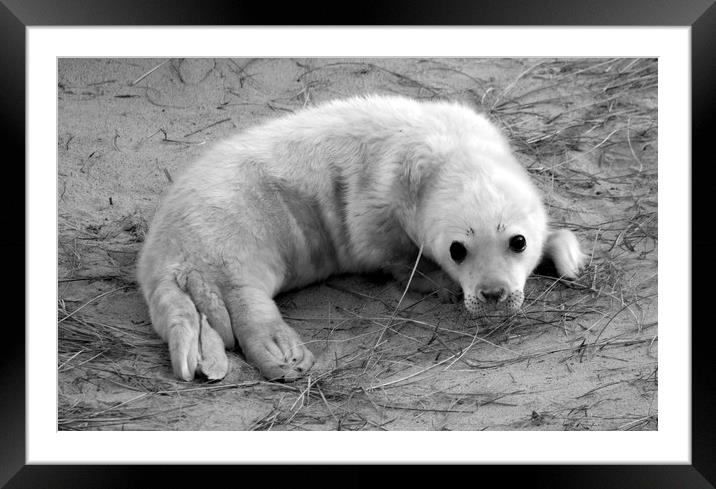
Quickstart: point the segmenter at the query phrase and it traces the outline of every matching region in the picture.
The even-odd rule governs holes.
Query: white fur
[[[507,141],[489,121],[466,106],[445,102],[418,102],[407,98],[372,96],[331,102],[252,128],[217,145],[179,177],[158,210],[139,261],[139,277],[156,331],[168,342],[176,375],[189,381],[197,370],[215,378],[225,375],[225,354],[215,341],[202,343],[202,336],[222,338],[225,347],[232,348],[236,337],[247,358],[268,377],[291,378],[304,373],[313,364],[313,357],[295,332],[284,323],[272,297],[282,291],[303,286],[338,272],[364,272],[379,269],[388,270],[403,278],[422,245],[424,254],[461,286],[468,310],[479,315],[485,312],[483,291],[504,290],[501,304],[512,312],[522,304],[524,282],[545,252],[550,254],[562,275],[574,277],[585,260],[575,238],[568,230],[550,236],[541,199],[523,168],[513,159]],[[449,251],[452,241],[463,242],[469,253],[460,265],[451,260]],[[519,233],[527,239],[527,248],[519,254],[509,249],[508,240]],[[199,313],[206,315],[209,324],[202,326]]]
[[[558,274],[563,277],[573,279],[578,275],[587,260],[588,256],[582,252],[576,237],[573,233],[567,230],[562,229],[553,231],[549,234],[547,242],[545,246],[545,255],[550,256],[554,262]]]

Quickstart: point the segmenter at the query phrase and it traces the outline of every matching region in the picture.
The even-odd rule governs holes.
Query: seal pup
[[[489,120],[463,104],[441,101],[421,102],[404,97],[366,96],[328,102],[244,131],[220,143],[187,168],[168,191],[153,220],[138,263],[138,277],[156,332],[167,342],[175,375],[189,381],[199,372],[210,378],[222,378],[228,371],[226,352],[238,343],[247,360],[269,379],[293,379],[306,373],[314,363],[314,355],[284,321],[273,299],[276,294],[322,280],[335,273],[389,272],[402,281],[408,280],[419,255],[425,259],[410,283],[415,290],[439,290],[444,298],[461,289],[466,309],[477,317],[497,308],[512,314],[522,306],[525,280],[543,257],[551,258],[560,276],[575,278],[586,260],[573,233],[566,230],[550,230],[540,195],[509,149],[507,140]]]

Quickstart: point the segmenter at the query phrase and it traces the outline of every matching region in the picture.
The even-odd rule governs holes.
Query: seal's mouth
[[[464,302],[465,307],[470,315],[476,318],[480,318],[488,316],[499,315],[512,315],[519,311],[524,300],[524,292],[521,290],[511,292],[503,301],[495,304],[483,302],[474,295],[465,295]]]

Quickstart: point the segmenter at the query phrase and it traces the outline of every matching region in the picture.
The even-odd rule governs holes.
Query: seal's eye
[[[450,247],[450,255],[453,260],[457,263],[462,262],[466,256],[467,251],[464,245],[461,242],[453,241]]]
[[[510,249],[514,252],[519,253],[525,250],[526,246],[526,240],[524,236],[520,235],[515,235],[510,239],[509,244]]]

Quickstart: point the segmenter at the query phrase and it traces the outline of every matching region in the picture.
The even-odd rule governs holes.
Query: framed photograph
[[[461,464],[501,473],[494,465],[520,465],[521,476],[555,486],[711,487],[716,477],[710,454],[714,447],[714,365],[708,323],[693,321],[692,304],[704,304],[704,289],[692,285],[692,223],[711,206],[692,189],[692,160],[704,154],[713,102],[711,56],[716,9],[708,0],[671,6],[634,2],[591,9],[588,3],[472,5],[460,2],[437,9],[368,8],[346,21],[194,2],[144,5],[105,2],[52,4],[7,1],[0,8],[6,141],[25,162],[25,330],[10,330],[5,359],[2,481],[12,488],[48,484],[77,487],[76,477],[109,486],[141,480],[162,464]],[[698,233],[694,257],[710,252],[710,237]]]

